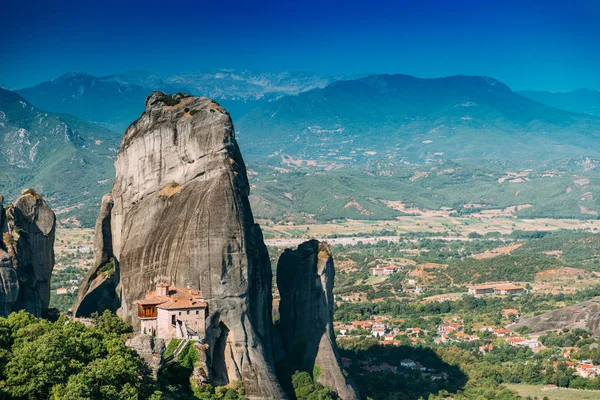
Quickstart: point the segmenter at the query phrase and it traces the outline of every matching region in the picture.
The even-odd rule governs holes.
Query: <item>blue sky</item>
[[[459,74],[492,76],[505,82],[514,89],[534,89],[560,91],[585,87],[600,90],[600,1],[505,0],[321,1],[149,1],[70,1],[17,1],[3,0],[0,30],[0,84],[14,88],[27,86],[57,77],[68,71],[82,71],[97,75],[106,75],[130,69],[149,70],[164,77],[177,73],[221,67],[269,70],[311,71],[329,73],[403,73],[423,77],[432,77]]]

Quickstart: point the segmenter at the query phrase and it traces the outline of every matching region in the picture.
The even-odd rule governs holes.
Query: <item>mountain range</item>
[[[153,73],[142,71],[130,71],[109,76],[99,77],[80,72],[70,72],[54,80],[41,83],[35,86],[18,90],[20,94],[38,108],[54,112],[68,113],[85,120],[93,122],[119,132],[123,132],[131,122],[137,118],[143,110],[144,99],[153,91],[158,90],[168,93],[184,92],[200,96],[207,96],[219,101],[227,108],[234,118],[243,116],[246,112],[268,101],[285,95],[296,94],[311,89],[324,87],[338,79],[351,76],[332,76],[321,74],[297,72],[261,72],[246,70],[220,69],[216,70],[175,75],[163,80]]]
[[[550,100],[530,98],[531,93],[515,92],[500,81],[487,77],[465,76],[425,79],[404,75],[376,75],[359,78],[301,73],[269,73],[246,71],[221,70],[174,76],[163,80],[152,73],[137,71],[103,77],[72,73],[15,93],[5,90],[0,91],[0,193],[12,199],[24,188],[34,187],[46,196],[63,221],[74,215],[84,225],[92,225],[100,196],[109,191],[108,179],[114,176],[113,159],[123,130],[144,110],[145,97],[154,90],[163,89],[169,92],[202,92],[216,98],[232,115],[243,156],[250,164],[254,195],[250,197],[259,216],[267,218],[295,213],[326,220],[333,218],[391,218],[397,214],[384,205],[371,202],[361,203],[365,210],[348,207],[359,192],[391,200],[413,196],[415,204],[435,208],[451,202],[453,206],[471,201],[453,192],[476,174],[491,192],[504,193],[508,188],[496,188],[500,177],[508,171],[535,168],[540,176],[530,183],[530,201],[540,215],[579,216],[592,215],[587,202],[584,213],[570,200],[558,199],[545,209],[539,206],[544,193],[560,179],[568,179],[564,171],[593,171],[600,156],[600,117],[584,113],[582,107],[569,111],[547,104]],[[307,194],[316,187],[328,187],[327,198]],[[429,178],[416,180],[415,176],[426,176],[432,164],[442,169]],[[445,170],[452,171],[446,184],[434,178]],[[322,210],[321,201],[338,204],[335,210]],[[543,177],[556,175],[545,171],[555,168],[563,171],[551,181]],[[399,183],[402,179],[402,193],[396,195]],[[525,189],[513,192],[524,198]],[[449,191],[442,194],[439,183]],[[392,181],[396,186],[383,190]],[[298,203],[289,198],[305,198]],[[428,192],[436,189],[434,198]]]
[[[547,105],[572,112],[600,116],[600,91],[585,89],[578,89],[578,90],[567,92],[530,91],[522,91],[516,92],[522,95]]]
[[[9,199],[15,199],[22,189],[34,188],[45,196],[63,220],[73,215],[86,219],[88,211],[96,208],[98,196],[109,190],[108,179],[114,176],[113,162],[119,143],[118,134],[107,129],[78,119],[70,115],[50,113],[39,110],[16,93],[0,88],[0,193]],[[93,221],[94,216],[89,213],[89,223]]]
[[[597,145],[600,134],[600,117],[572,113],[545,105],[514,92],[504,84],[489,77],[456,76],[434,79],[422,79],[404,75],[377,75],[355,80],[335,82],[322,89],[316,89],[294,96],[283,97],[245,115],[236,125],[241,143],[247,156],[279,158],[286,155],[299,159],[348,165],[359,165],[374,159],[398,162],[418,162],[443,159],[460,160],[512,160],[536,162],[540,160],[561,159],[583,155],[596,157],[600,156],[600,149]]]

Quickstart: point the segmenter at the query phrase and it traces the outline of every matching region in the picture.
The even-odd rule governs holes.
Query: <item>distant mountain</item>
[[[342,77],[308,73],[281,72],[279,73],[242,70],[219,69],[215,70],[177,75],[163,80],[153,73],[144,71],[131,71],[103,77],[98,77],[80,72],[70,72],[54,80],[17,91],[25,98],[38,108],[54,112],[68,113],[82,119],[102,125],[118,132],[123,132],[142,112],[145,99],[151,92],[158,90],[168,93],[185,92],[198,96],[207,96],[219,101],[230,113],[235,120],[241,117],[251,110],[279,97],[322,87]]]
[[[52,81],[42,83],[38,85],[17,91],[25,98],[38,108],[54,112],[68,113],[82,119],[102,125],[116,131],[123,132],[129,124],[143,111],[145,98],[154,88],[145,87],[129,82],[126,75],[116,75],[105,77],[97,77],[79,72],[70,72]],[[132,81],[141,83],[139,76]]]
[[[98,207],[89,207],[93,203],[98,203],[102,194],[110,191],[109,179],[114,177],[113,159],[119,146],[118,134],[107,129],[78,119],[69,115],[47,113],[36,108],[15,92],[0,89],[0,194],[4,195],[8,200],[13,199],[25,188],[34,188],[46,198],[61,219],[74,215],[73,211],[78,209],[91,210]],[[91,223],[95,217],[78,211],[78,217],[90,219],[83,223]]]
[[[600,116],[600,91],[596,91],[587,89],[580,89],[569,92],[558,92],[536,91],[522,91],[516,92],[522,95],[544,104],[557,108],[577,113],[583,113],[591,115]]]
[[[236,125],[245,157],[258,157],[271,156],[271,160],[300,163],[304,160],[313,164],[355,165],[374,160],[386,160],[390,162],[414,162],[446,159],[535,161],[584,155],[596,157],[600,155],[600,118],[575,114],[549,107],[513,92],[508,86],[494,79],[486,77],[456,76],[434,79],[422,79],[404,75],[377,75],[356,80],[335,82],[322,89],[316,89],[294,96],[283,97],[247,114]],[[289,160],[286,155],[297,159]]]
[[[218,69],[214,70],[188,73],[170,77],[165,81],[183,88],[190,92],[199,93],[217,100],[243,100],[248,101],[266,99],[272,99],[286,95],[293,95],[317,88],[323,88],[331,83],[341,79],[350,79],[362,76],[339,75],[335,76],[308,72],[271,72],[231,69]]]

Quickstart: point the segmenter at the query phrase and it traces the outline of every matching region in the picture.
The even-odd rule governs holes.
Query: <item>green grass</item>
[[[600,399],[600,391],[577,390],[560,388],[555,390],[542,390],[544,386],[521,384],[506,384],[507,387],[517,392],[521,396],[525,397],[527,396],[536,397],[539,399],[546,397],[550,400],[585,400]]]
[[[178,346],[182,340],[180,339],[171,339],[171,340],[168,344],[163,356],[164,361],[170,361],[173,357],[175,351]]]

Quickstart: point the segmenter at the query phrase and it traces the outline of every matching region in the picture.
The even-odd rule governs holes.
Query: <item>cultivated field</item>
[[[525,397],[529,396],[538,398],[539,399],[547,398],[550,400],[590,400],[594,399],[596,400],[600,399],[600,391],[580,390],[568,389],[560,388],[552,390],[544,390],[544,386],[520,384],[507,384],[506,386],[515,391],[521,396]]]
[[[433,214],[424,216],[405,216],[399,217],[394,220],[350,220],[335,223],[290,225],[286,224],[261,224],[266,239],[310,238],[308,237],[323,238],[333,235],[355,235],[366,236],[377,234],[382,231],[395,231],[399,234],[414,232],[425,232],[440,233],[447,232],[452,235],[465,236],[472,232],[483,234],[490,232],[498,232],[504,234],[509,234],[515,230],[527,230],[550,231],[562,229],[574,230],[581,229],[596,231],[600,228],[600,220],[554,219],[547,218],[535,219],[525,219],[485,214],[476,214],[464,217],[452,217],[448,215]]]

